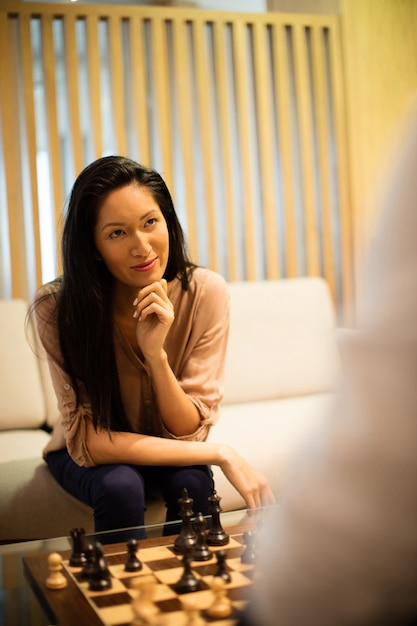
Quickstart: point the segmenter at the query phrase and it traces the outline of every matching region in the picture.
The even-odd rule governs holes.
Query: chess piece
[[[217,494],[214,489],[212,495],[209,499],[210,505],[210,510],[212,519],[212,523],[211,528],[207,536],[207,544],[210,546],[221,546],[229,544],[229,535],[223,530],[220,519],[220,514],[221,510],[220,503],[221,498]]]
[[[244,542],[246,547],[241,557],[241,562],[245,564],[253,564],[256,559],[256,551],[255,547],[256,533],[252,531],[246,531],[243,535]]]
[[[212,558],[213,554],[210,550],[207,544],[206,537],[206,521],[204,517],[200,511],[194,523],[194,527],[196,534],[197,539],[193,551],[193,560],[198,561],[204,561],[208,560]]]
[[[73,550],[69,561],[69,565],[73,567],[81,567],[85,565],[86,559],[84,552],[85,534],[84,528],[73,528],[70,532],[72,543]]]
[[[125,571],[130,572],[136,572],[142,570],[142,564],[137,556],[138,543],[136,539],[130,539],[127,544],[128,553],[128,557],[124,567]]]
[[[196,543],[197,539],[196,535],[192,527],[191,520],[193,513],[192,507],[193,503],[193,499],[188,496],[187,489],[183,488],[183,496],[177,501],[180,506],[179,516],[182,521],[182,525],[180,533],[174,543],[174,552],[177,554],[185,554],[185,553],[189,547],[193,547]]]
[[[131,626],[149,626],[157,623],[156,621],[159,611],[153,600],[156,586],[156,580],[151,576],[145,576],[145,577],[134,579],[132,582],[132,588],[136,590],[137,592],[132,602],[132,609],[134,616]]]
[[[181,577],[178,581],[173,587],[176,593],[180,594],[193,592],[201,589],[201,581],[197,579],[192,571],[191,566],[192,558],[193,546],[189,546],[186,551],[183,557],[183,561],[184,569]]]
[[[213,603],[207,608],[207,615],[212,618],[218,619],[222,619],[230,616],[232,612],[232,605],[230,599],[227,597],[225,588],[226,584],[223,578],[219,577],[214,577],[211,586],[214,596]]]
[[[89,580],[89,590],[94,591],[103,591],[111,588],[112,586],[111,575],[109,571],[105,560],[103,547],[100,543],[96,543],[94,550],[94,567],[92,570]]]
[[[204,626],[207,622],[201,617],[199,607],[198,609],[197,603],[194,598],[190,597],[183,601],[183,606],[186,613],[186,626]]]
[[[84,566],[80,573],[80,578],[87,580],[91,577],[94,572],[95,564],[95,547],[93,543],[88,543],[85,547],[84,553],[85,555],[86,561]]]
[[[62,589],[67,586],[68,582],[66,578],[62,572],[62,559],[60,554],[56,553],[51,553],[48,557],[48,565],[49,575],[46,581],[46,586],[50,589]]]
[[[221,577],[227,584],[231,582],[231,575],[228,567],[226,561],[227,552],[223,549],[216,551],[217,566],[217,570],[215,576],[217,577]]]

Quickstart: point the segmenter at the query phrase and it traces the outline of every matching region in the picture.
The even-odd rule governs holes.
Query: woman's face
[[[159,281],[163,276],[167,265],[169,252],[169,234],[165,219],[158,205],[146,188],[133,183],[113,191],[107,196],[99,209],[97,220],[94,230],[94,240],[97,252],[109,271],[120,285],[137,290],[155,281]]]

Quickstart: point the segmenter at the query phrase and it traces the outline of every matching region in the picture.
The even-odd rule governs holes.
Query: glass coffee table
[[[243,510],[220,513],[221,526],[230,537],[228,545],[209,547],[214,552],[211,559],[191,565],[198,579],[202,581],[202,589],[193,594],[187,593],[181,596],[172,591],[185,569],[182,555],[176,555],[173,547],[178,534],[178,522],[171,523],[173,532],[169,532],[170,524],[146,526],[141,529],[122,529],[106,534],[104,546],[105,556],[116,582],[111,591],[97,592],[100,597],[98,602],[87,590],[87,583],[80,579],[81,568],[69,568],[68,561],[73,551],[73,542],[71,536],[4,545],[0,546],[0,625],[11,626],[84,626],[108,624],[112,625],[130,623],[133,614],[128,613],[125,622],[123,617],[114,617],[108,609],[117,591],[124,595],[124,601],[120,600],[120,605],[130,603],[139,593],[133,589],[133,579],[142,577],[142,582],[152,576],[158,576],[159,608],[177,616],[172,623],[179,626],[182,620],[186,624],[188,620],[180,613],[187,598],[205,598],[201,606],[206,606],[208,601],[207,581],[212,580],[219,565],[219,558],[215,552],[226,551],[226,562],[237,570],[232,569],[232,583],[228,584],[228,595],[233,599],[234,607],[244,607],[253,574],[253,565],[242,563],[242,555],[247,549],[247,535],[255,535],[259,522],[265,513],[265,509],[253,511]],[[122,573],[127,555],[126,543],[120,541],[121,533],[128,538],[131,530],[136,534],[138,530],[146,531],[146,538],[138,541],[138,556],[145,568],[138,574],[130,574],[131,580],[125,581],[126,574]],[[50,572],[47,557],[52,553],[59,553],[63,560],[63,572],[68,580],[68,586],[63,589],[51,590],[46,587],[46,580]],[[225,624],[234,624],[233,614]],[[118,590],[119,578],[123,581],[123,588]],[[99,542],[101,538],[98,532],[93,538]],[[106,608],[97,610],[96,603]],[[113,605],[113,613],[119,609]],[[131,594],[128,600],[126,594]]]

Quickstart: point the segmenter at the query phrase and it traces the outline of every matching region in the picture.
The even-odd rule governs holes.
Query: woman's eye
[[[154,225],[158,220],[156,219],[158,218],[149,218],[151,219],[147,220],[146,224],[150,226]]]
[[[113,231],[112,231],[110,235],[110,238],[116,238],[120,237],[123,233],[124,232],[120,229],[118,229]]]

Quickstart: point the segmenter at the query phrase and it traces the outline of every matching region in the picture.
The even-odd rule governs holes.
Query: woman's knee
[[[102,466],[107,469],[102,472],[95,488],[95,493],[93,498],[95,501],[95,507],[100,503],[106,503],[106,507],[114,507],[122,510],[126,508],[137,507],[144,509],[145,505],[145,495],[144,482],[142,477],[133,467],[126,465],[115,465],[113,466]]]

